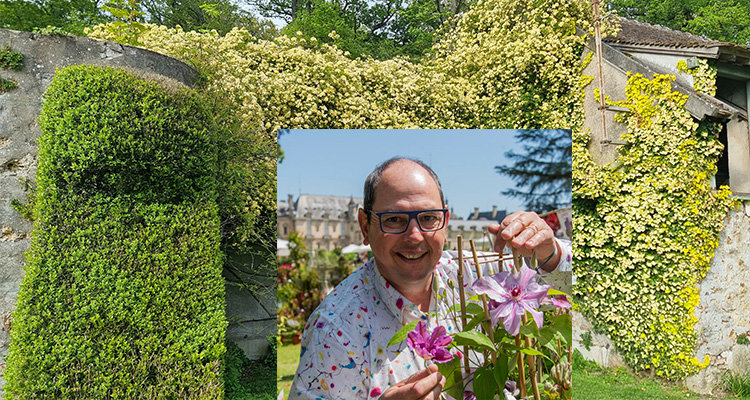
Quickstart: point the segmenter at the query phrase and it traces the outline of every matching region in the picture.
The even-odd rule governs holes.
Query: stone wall
[[[731,211],[725,220],[725,226],[720,234],[719,244],[706,277],[700,285],[700,303],[693,314],[699,319],[694,328],[699,335],[695,357],[702,362],[706,354],[710,360],[709,366],[696,375],[686,379],[685,383],[691,390],[703,394],[713,394],[725,371],[748,374],[750,370],[750,346],[736,343],[738,336],[750,334],[750,246],[750,202],[746,201],[738,209]],[[573,334],[574,346],[587,358],[607,367],[617,367],[625,365],[607,336],[593,332],[590,323],[580,313],[574,312],[573,319]]]
[[[37,163],[37,139],[41,134],[36,120],[41,111],[42,96],[58,68],[76,64],[92,64],[116,67],[127,67],[173,79],[189,86],[197,79],[197,71],[181,61],[147,50],[111,42],[78,37],[44,35],[0,29],[0,49],[7,44],[12,51],[20,51],[24,56],[22,71],[0,70],[0,76],[17,81],[18,87],[0,95],[0,398],[2,398],[4,359],[8,352],[9,342],[9,331],[12,327],[11,313],[15,308],[16,298],[23,275],[24,253],[30,246],[29,235],[32,225],[13,209],[11,202],[16,199],[25,204],[24,180],[34,181]],[[227,315],[231,325],[226,336],[239,344],[251,358],[258,358],[267,350],[266,336],[275,334],[275,292],[258,295],[248,292],[245,284],[248,277],[227,276]]]
[[[697,375],[686,380],[687,386],[698,393],[709,394],[721,381],[722,373],[727,370],[749,374],[750,370],[750,346],[737,344],[737,336],[750,334],[750,202],[745,201],[739,210],[731,212],[725,222],[725,226],[721,233],[719,246],[712,261],[710,270],[700,286],[700,303],[695,312],[698,322],[695,327],[698,334],[697,358],[701,360],[708,354],[711,364]]]

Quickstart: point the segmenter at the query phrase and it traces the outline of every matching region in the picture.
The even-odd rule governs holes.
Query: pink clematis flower
[[[551,302],[554,306],[558,308],[569,309],[571,308],[571,304],[565,295],[554,295],[548,297],[549,302]]]
[[[446,334],[446,330],[444,326],[439,326],[433,330],[432,335],[427,332],[426,324],[421,320],[416,326],[414,331],[407,333],[407,343],[418,355],[426,360],[433,360],[440,363],[451,361],[454,357],[445,347],[452,343],[452,338]]]
[[[505,329],[510,335],[514,336],[518,334],[525,311],[529,311],[540,329],[543,323],[543,313],[537,310],[540,304],[546,297],[550,285],[539,285],[536,281],[537,272],[523,265],[518,274],[505,272],[483,277],[474,282],[472,286],[476,293],[488,295],[491,300],[490,315],[493,325],[497,325],[498,321],[502,318]]]

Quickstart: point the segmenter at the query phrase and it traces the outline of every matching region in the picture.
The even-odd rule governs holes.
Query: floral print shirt
[[[411,321],[424,320],[430,332],[438,323],[445,327],[449,335],[460,330],[460,321],[454,321],[448,311],[449,305],[459,302],[457,283],[458,262],[451,259],[457,256],[456,251],[444,251],[435,268],[433,283],[433,292],[429,309],[434,312],[436,306],[440,319],[437,324],[434,317],[429,317],[392,287],[380,273],[373,258],[369,260],[338,285],[324,300],[308,320],[303,334],[300,361],[290,391],[289,399],[376,399],[389,387],[426,368],[424,361],[407,346],[406,341],[388,346],[393,335]],[[571,271],[571,248],[569,242],[559,241],[563,256],[555,271]],[[472,295],[471,284],[476,278],[476,274],[466,261],[463,274],[466,299]],[[500,272],[496,263],[482,264],[485,271],[491,268],[496,272]],[[512,269],[512,260],[503,265],[504,270]],[[436,303],[435,289],[439,295]]]

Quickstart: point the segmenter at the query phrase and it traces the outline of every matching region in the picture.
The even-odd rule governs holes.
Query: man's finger
[[[431,399],[431,393],[437,393],[439,395],[445,382],[445,378],[439,373],[436,365],[432,364],[426,369],[414,374],[392,386],[380,398],[389,400],[396,399]],[[434,398],[436,400],[440,397]]]

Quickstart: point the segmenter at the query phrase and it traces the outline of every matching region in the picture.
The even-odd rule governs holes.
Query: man
[[[441,294],[452,290],[447,281],[456,281],[457,264],[451,260],[453,254],[443,251],[446,227],[449,216],[438,177],[427,165],[415,160],[396,158],[382,163],[366,178],[364,208],[359,210],[358,219],[365,243],[371,246],[373,258],[344,280],[326,298],[311,316],[305,328],[299,365],[290,393],[290,399],[438,399],[445,381],[434,364],[428,366],[403,343],[387,347],[389,340],[401,327],[415,320],[425,321],[431,331],[435,325],[435,318],[428,318],[426,312],[436,312],[437,316],[448,315],[448,305],[435,300],[433,290]],[[499,252],[508,244],[525,256],[536,253],[544,270],[570,269],[570,250],[555,240],[552,230],[535,213],[517,212],[509,216],[499,225],[489,226],[490,233],[497,236],[495,250]],[[439,322],[451,333],[461,329],[449,318]]]

